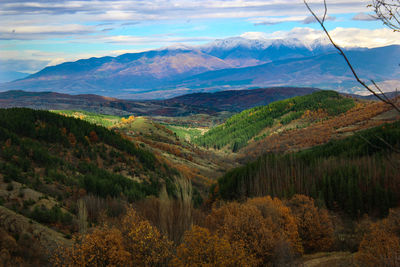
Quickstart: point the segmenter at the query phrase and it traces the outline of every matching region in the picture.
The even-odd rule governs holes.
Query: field
[[[77,118],[94,124],[103,126],[109,128],[121,122],[121,117],[117,116],[98,114],[85,111],[75,110],[51,110],[51,112],[65,116]]]
[[[180,138],[189,142],[198,137],[202,135],[203,132],[204,134],[205,129],[199,128],[195,128],[179,126],[167,125],[165,126],[172,131]]]

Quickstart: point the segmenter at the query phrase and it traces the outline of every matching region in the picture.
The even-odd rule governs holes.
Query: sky
[[[307,42],[323,36],[319,26],[310,15],[302,0],[191,0],[78,0],[74,1],[58,0],[0,0],[0,71],[15,71],[27,73],[33,73],[45,67],[83,58],[110,56],[131,52],[138,52],[177,44],[200,45],[219,39],[239,36],[252,39],[262,38],[269,39],[296,38]],[[328,8],[327,27],[336,41],[343,46],[352,46],[375,47],[400,43],[399,35],[388,29],[372,17],[372,9],[367,7],[371,0],[327,0]],[[323,14],[323,0],[308,0],[311,7],[319,14]]]

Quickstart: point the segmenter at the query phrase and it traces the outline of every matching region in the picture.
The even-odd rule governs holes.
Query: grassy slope
[[[114,127],[118,130],[127,135],[141,145],[149,149],[162,158],[171,166],[179,170],[183,175],[191,180],[194,186],[205,194],[208,187],[212,182],[212,180],[223,174],[224,171],[235,166],[234,162],[232,158],[199,148],[195,146],[185,138],[190,134],[198,135],[200,130],[195,128],[179,126],[164,124],[160,124],[148,118],[142,117],[136,117],[132,122],[119,124]]]
[[[62,115],[76,118],[87,121],[91,123],[103,126],[108,128],[113,126],[121,122],[121,117],[117,116],[108,115],[93,113],[85,111],[75,110],[52,110],[51,112]]]

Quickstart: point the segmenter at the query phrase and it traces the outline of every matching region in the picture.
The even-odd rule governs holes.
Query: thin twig
[[[321,21],[308,4],[306,0],[303,0],[306,6],[309,11],[314,17],[320,25],[332,44],[338,51],[340,55],[344,58],[352,73],[355,78],[359,84],[360,84],[379,99],[385,103],[390,105],[396,110],[400,113],[400,108],[399,108],[393,103],[383,98],[373,90],[364,82],[359,78],[348,58],[342,49],[334,42],[326,28],[323,21]],[[327,9],[326,0],[324,0],[325,12],[327,12]]]
[[[322,21],[322,23],[324,23],[326,18],[327,12],[327,5],[325,0],[324,1],[324,15]]]
[[[383,92],[380,88],[375,82],[374,80],[371,80],[371,82],[377,89],[381,94],[382,95],[384,96],[387,102],[390,102],[391,101]]]

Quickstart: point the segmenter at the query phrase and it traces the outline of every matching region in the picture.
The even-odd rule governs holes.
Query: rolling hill
[[[190,94],[165,100],[141,101],[124,100],[96,95],[71,95],[52,92],[41,92],[9,91],[0,93],[0,107],[4,108],[15,107],[26,107],[36,109],[59,110],[84,110],[104,114],[123,116],[134,114],[135,115],[160,116],[184,116],[196,114],[216,114],[217,112],[226,111],[235,112],[261,105],[265,105],[274,101],[301,95],[308,94],[318,89],[310,88],[284,87],[282,88],[263,88],[248,90],[225,91],[214,93],[202,93]]]

